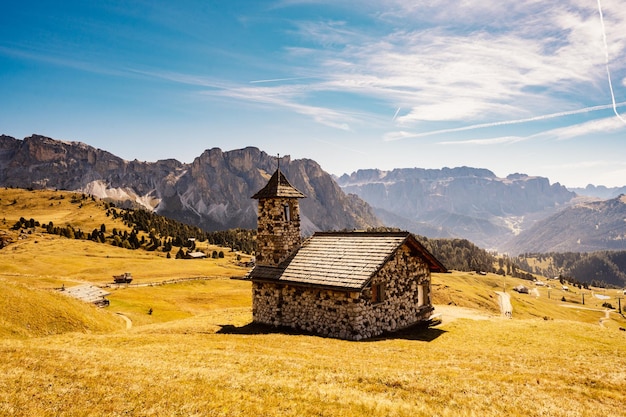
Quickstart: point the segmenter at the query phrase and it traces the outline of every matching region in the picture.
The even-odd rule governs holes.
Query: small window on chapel
[[[371,288],[372,296],[372,303],[379,303],[385,300],[385,291],[384,283],[379,283],[377,284],[372,284],[372,290]]]
[[[283,211],[284,219],[286,222],[290,222],[291,220],[290,209],[289,205],[285,204],[283,207]]]

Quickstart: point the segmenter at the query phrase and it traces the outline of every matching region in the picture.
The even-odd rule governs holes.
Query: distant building
[[[110,295],[110,293],[94,285],[90,284],[83,284],[68,288],[63,287],[61,291],[64,294],[83,301],[94,304],[98,306],[108,306],[110,301],[104,297]]]
[[[522,285],[517,285],[519,286],[514,287],[513,290],[519,293],[524,294],[529,294],[529,289],[526,287]]]
[[[431,272],[447,272],[446,268],[408,232],[395,233],[339,232],[316,233],[302,244],[300,230],[299,199],[306,197],[289,183],[279,168],[270,179],[265,187],[252,197],[258,200],[258,223],[256,265],[248,276],[252,282],[254,322],[294,328],[326,336],[352,340],[358,340],[405,328],[429,319],[434,309],[431,303]]]
[[[192,251],[194,252],[189,252],[186,254],[186,258],[189,259],[202,259],[207,257],[207,254],[203,252],[199,251]]]

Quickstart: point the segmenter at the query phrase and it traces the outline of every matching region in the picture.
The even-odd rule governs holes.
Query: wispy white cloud
[[[484,139],[474,139],[454,141],[446,141],[438,142],[439,145],[478,145],[482,146],[491,145],[498,145],[518,142],[527,140],[527,137],[513,136],[505,136],[501,137],[492,138]]]
[[[491,138],[445,141],[437,142],[441,145],[496,145],[513,143],[543,138],[555,140],[566,140],[570,139],[598,133],[610,133],[626,129],[621,121],[614,117],[609,117],[553,129],[546,130],[541,132],[525,136],[506,136]],[[604,108],[611,108],[610,104]]]
[[[209,96],[218,96],[249,103],[255,103],[260,105],[280,107],[310,117],[318,123],[334,128],[342,130],[350,130],[350,122],[353,118],[348,114],[325,107],[311,105],[299,103],[295,101],[294,97],[308,93],[307,88],[299,85],[285,86],[265,88],[266,87],[245,87],[233,86],[216,90],[205,91],[203,94]]]
[[[287,61],[292,65],[292,77],[260,78],[238,84],[234,80],[224,81],[218,76],[193,75],[174,70],[121,70],[124,74],[139,74],[199,87],[204,95],[212,95],[239,101],[279,107],[304,115],[321,124],[348,131],[354,122],[378,118],[381,128],[389,122],[389,109],[404,108],[403,114],[395,113],[392,120],[400,129],[383,137],[388,141],[536,121],[587,112],[606,107],[589,105],[589,97],[612,97],[603,70],[604,60],[603,45],[597,8],[587,1],[573,0],[551,4],[536,0],[529,0],[511,3],[492,0],[409,2],[397,0],[375,1],[365,0],[357,12],[375,21],[375,25],[360,26],[351,20],[294,20],[281,47],[285,61],[276,60],[276,70]],[[608,49],[620,74],[626,72],[626,38],[620,28],[626,27],[626,14],[614,0],[605,0],[605,19]],[[368,116],[355,116],[355,110],[342,102],[342,97],[360,96],[363,102],[387,103],[389,107],[379,106]],[[413,130],[423,129],[423,122],[461,122],[468,126],[426,132]],[[284,0],[276,3],[277,8],[327,1]],[[319,94],[332,93],[333,101],[319,100]],[[555,111],[581,105],[581,110]],[[623,74],[621,85],[626,86],[626,78]],[[339,2],[341,7],[348,7],[348,2]]]
[[[566,140],[578,137],[582,137],[586,135],[602,133],[610,133],[622,130],[626,131],[626,128],[620,120],[614,117],[609,117],[600,119],[588,121],[584,123],[567,126],[542,132],[542,135],[551,137],[557,140]]]
[[[70,57],[66,57],[58,55],[54,55],[48,52],[18,47],[9,47],[0,45],[0,55],[15,57],[25,60],[40,62],[64,68],[67,68],[90,73],[115,76],[129,76],[128,72],[122,69],[118,69],[98,64],[85,60],[78,59]]]
[[[342,98],[352,95],[406,109],[401,116],[397,111],[392,120],[401,130],[384,135],[387,141],[537,121],[593,111],[606,106],[584,106],[579,110],[554,112],[587,102],[590,96],[611,98],[602,69],[604,64],[603,43],[597,11],[594,5],[582,0],[553,4],[532,0],[512,3],[492,0],[470,0],[460,3],[449,0],[427,2],[382,1],[364,1],[359,12],[379,22],[374,35],[371,25],[361,27],[346,20],[295,20],[282,50],[290,62],[297,62],[293,77],[253,79],[254,88],[210,78],[161,71],[157,76],[168,80],[212,89],[204,93],[241,101],[279,107],[304,115],[319,123],[346,131],[355,120],[354,110],[342,104]],[[626,16],[612,0],[607,0],[606,31],[612,56],[626,56],[626,38],[615,34],[615,28],[626,23]],[[462,123],[468,126],[425,132],[409,132],[429,121]],[[275,4],[278,8],[300,5],[304,2],[285,0]],[[317,98],[324,93],[332,93],[336,100],[323,102]],[[289,39],[305,40],[306,47]],[[379,123],[390,120],[381,113]]]
[[[305,52],[315,57],[319,71],[328,77],[317,87],[329,91],[351,93],[358,92],[373,99],[394,103],[410,110],[394,121],[407,127],[426,121],[481,121],[509,119],[533,121],[533,114],[549,114],[554,109],[571,107],[571,99],[583,104],[591,96],[611,98],[602,71],[603,60],[601,32],[597,12],[592,3],[575,0],[567,3],[549,4],[539,1],[508,2],[480,1],[452,2],[448,0],[438,0],[428,3],[395,1],[363,3],[365,12],[391,24],[387,34],[376,37],[355,28],[348,28],[345,22],[309,22],[299,24],[300,36],[310,39],[313,44],[343,46],[318,50],[309,49]],[[623,36],[616,35],[619,24],[626,24],[626,16],[618,10],[619,4],[611,3],[610,31],[615,39],[609,44],[614,56],[621,56],[626,51]],[[303,54],[303,49],[295,48],[289,52]]]
[[[617,112],[615,97],[613,88],[612,83],[612,79],[609,66],[609,50],[607,41],[606,30],[604,22],[601,0],[597,0],[597,2],[600,20],[603,40],[603,44],[605,53],[605,64],[607,75],[607,79],[609,87],[611,97],[613,105],[613,110],[617,118],[626,124],[626,120]]]
[[[220,89],[229,88],[230,83],[211,77],[201,76],[173,71],[155,70],[146,70],[131,68],[130,72],[152,78],[155,78],[175,83],[183,84],[198,87]]]

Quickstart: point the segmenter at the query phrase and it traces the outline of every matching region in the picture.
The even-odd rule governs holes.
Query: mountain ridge
[[[277,159],[254,147],[225,152],[218,148],[207,149],[191,163],[183,163],[171,158],[154,162],[127,161],[108,152],[79,142],[60,141],[40,135],[33,135],[21,140],[4,135],[0,137],[0,185],[27,188],[56,188],[82,192],[119,201],[128,201],[171,218],[210,230],[221,230],[237,227],[256,228],[256,203],[250,197],[263,186],[277,166]],[[367,228],[381,225],[371,208],[357,197],[346,195],[315,161],[305,159],[292,161],[288,155],[280,158],[281,169],[290,179],[293,185],[308,196],[301,203],[303,232],[309,234],[319,230]]]
[[[404,224],[425,225],[439,232],[431,237],[463,237],[485,248],[496,248],[512,238],[521,230],[528,228],[538,219],[544,218],[568,204],[577,196],[558,183],[552,184],[545,178],[516,173],[500,179],[492,171],[482,168],[460,167],[438,169],[406,168],[383,171],[374,169],[357,171],[337,178],[339,184],[345,192],[357,194],[379,213],[392,213],[396,218],[384,217],[393,222],[389,226]],[[418,227],[415,233],[424,234]]]

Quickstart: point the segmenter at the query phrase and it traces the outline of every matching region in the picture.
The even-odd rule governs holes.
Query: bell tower
[[[278,167],[264,188],[251,197],[258,200],[258,216],[256,262],[257,265],[276,267],[286,259],[299,248],[301,243],[300,226],[299,199],[307,197],[290,184]]]

